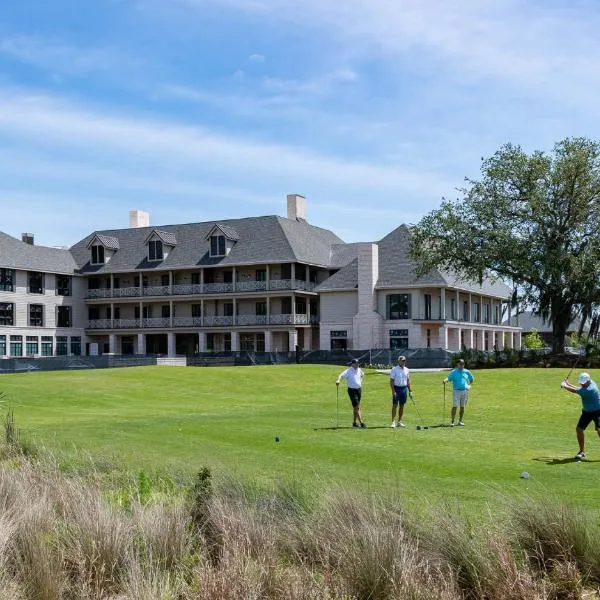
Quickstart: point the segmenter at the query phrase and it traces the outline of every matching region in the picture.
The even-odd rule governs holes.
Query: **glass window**
[[[161,276],[161,286],[169,286],[170,284],[170,279],[168,274],[164,274],[162,275]]]
[[[26,355],[31,356],[38,354],[39,349],[38,337],[34,336],[26,336]]]
[[[149,252],[149,260],[154,261],[163,259],[163,246],[162,241],[158,240],[152,240],[148,242]]]
[[[23,356],[23,343],[21,335],[10,335],[10,356],[19,357]]]
[[[431,294],[424,294],[424,300],[425,316],[424,314],[425,319],[430,320],[432,317],[432,298]]]
[[[29,293],[36,294],[44,294],[44,274],[39,272],[28,272],[28,289]]]
[[[105,260],[105,251],[104,246],[100,245],[93,245],[91,248],[91,264],[104,264]]]
[[[490,322],[490,305],[486,303],[486,304],[483,305],[483,322],[487,324],[491,323]]]
[[[6,335],[0,335],[0,356],[2,356],[6,355]]]
[[[228,302],[223,304],[223,315],[227,317],[233,316],[233,303]]]
[[[266,301],[262,301],[260,302],[256,302],[256,312],[255,314],[259,316],[266,316],[267,314],[267,305]]]
[[[224,349],[227,353],[231,351],[231,333],[225,333],[224,336]]]
[[[406,319],[410,319],[411,309],[411,294],[393,294],[387,296],[387,319],[391,320]]]
[[[68,354],[68,338],[65,336],[56,336],[56,354],[59,355],[63,355],[63,356]]]
[[[480,304],[476,302],[475,301],[472,305],[473,317],[473,321],[476,322],[480,322],[481,317],[480,310]]]
[[[162,305],[161,308],[161,314],[162,318],[170,318],[170,305]]]
[[[71,276],[65,275],[56,275],[56,294],[62,296],[71,296],[71,280],[72,280]]]
[[[80,356],[81,354],[81,337],[77,336],[74,336],[70,338],[71,351],[71,355]]]
[[[456,307],[456,299],[452,297],[451,301],[450,310],[450,316],[451,320],[456,320],[457,316]]]
[[[464,301],[463,304],[463,320],[465,321],[469,321],[469,305],[468,301]]]
[[[193,272],[191,275],[191,281],[192,285],[199,285],[200,283],[200,273],[196,272]]]
[[[72,327],[71,318],[71,306],[57,306],[57,327]]]
[[[255,280],[258,281],[266,281],[266,269],[259,269],[261,270],[256,270],[255,275]]]
[[[41,352],[42,356],[53,356],[53,340],[52,336],[42,336],[41,341]]]
[[[14,303],[0,303],[0,325],[10,326],[14,325]]]
[[[30,304],[29,307],[29,325],[33,327],[42,327],[44,324],[44,306],[37,304]]]
[[[265,334],[263,333],[257,333],[256,336],[256,351],[259,352],[265,352]]]
[[[192,304],[191,310],[192,316],[193,317],[201,317],[202,315],[202,305],[200,304]]]
[[[330,333],[330,342],[331,350],[341,349],[346,351],[347,347],[347,330],[332,330]]]
[[[210,237],[211,241],[211,250],[210,252],[211,256],[225,256],[225,237],[221,235],[214,235]]]
[[[390,349],[404,349],[409,347],[408,329],[395,329],[390,331]]]
[[[14,291],[15,271],[11,269],[6,269],[2,268],[4,269],[0,269],[0,291]]]

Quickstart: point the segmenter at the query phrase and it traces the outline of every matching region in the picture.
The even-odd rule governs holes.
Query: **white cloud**
[[[256,54],[251,54],[248,58],[249,61],[257,63],[262,63],[266,62],[266,57],[262,54],[254,53]]]

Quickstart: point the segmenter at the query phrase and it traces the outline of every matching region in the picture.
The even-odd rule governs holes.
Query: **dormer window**
[[[211,247],[210,254],[212,256],[225,256],[226,252],[226,244],[224,235],[212,235],[210,238]]]
[[[163,242],[160,240],[150,240],[148,243],[148,257],[150,261],[156,261],[163,260]]]
[[[105,255],[104,250],[105,250],[104,246],[100,245],[91,245],[91,264],[105,264]]]

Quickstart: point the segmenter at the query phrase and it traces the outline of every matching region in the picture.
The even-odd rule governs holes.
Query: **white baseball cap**
[[[582,385],[592,380],[589,374],[585,372],[583,373],[581,373],[578,378],[578,382],[581,386]]]

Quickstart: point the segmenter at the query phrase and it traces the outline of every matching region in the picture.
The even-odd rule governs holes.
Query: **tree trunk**
[[[557,354],[564,352],[565,340],[566,333],[572,320],[572,304],[561,298],[554,297],[551,303],[552,339],[552,352]]]

